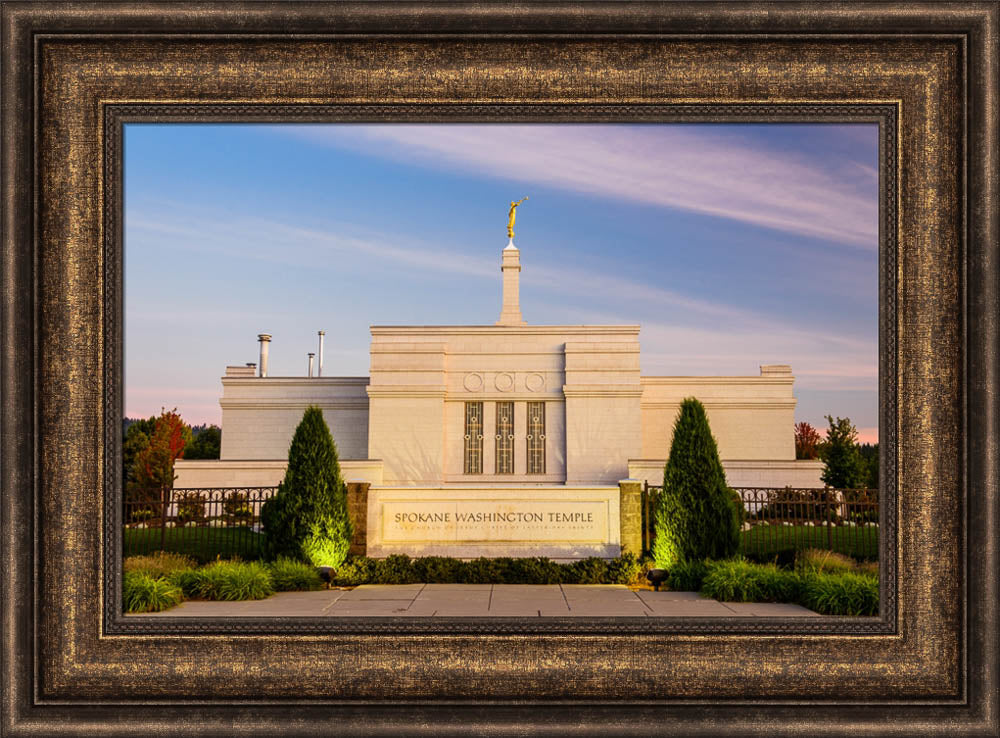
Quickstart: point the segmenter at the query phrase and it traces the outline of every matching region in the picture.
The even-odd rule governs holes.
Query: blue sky
[[[531,197],[518,211],[516,242],[521,252],[521,307],[528,324],[639,324],[644,375],[757,375],[761,363],[790,363],[796,376],[797,418],[825,429],[824,414],[849,416],[867,440],[877,436],[877,129],[876,125],[749,124],[625,125],[223,125],[126,125],[125,169],[126,415],[145,416],[176,406],[188,422],[218,422],[223,367],[257,360],[257,333],[271,332],[270,375],[303,375],[319,329],[327,330],[324,375],[365,376],[368,372],[369,325],[494,323],[500,311],[500,261],[510,200]]]

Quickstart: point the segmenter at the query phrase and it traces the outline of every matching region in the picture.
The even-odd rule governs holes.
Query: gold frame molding
[[[2,2],[3,144],[2,439],[2,674],[2,734],[227,734],[598,733],[772,735],[841,732],[996,734],[998,726],[997,587],[1000,516],[997,494],[997,170],[998,4],[663,3],[126,3],[94,4]],[[895,160],[883,156],[880,276],[880,425],[892,486],[890,564],[883,568],[881,617],[829,621],[812,629],[788,620],[754,631],[744,622],[636,629],[624,618],[532,629],[520,623],[453,622],[435,630],[391,621],[309,630],[301,623],[192,621],[131,628],[117,612],[114,509],[121,400],[121,270],[117,132],[127,119],[343,118],[351,110],[373,119],[675,120],[685,112],[706,119],[878,119]]]

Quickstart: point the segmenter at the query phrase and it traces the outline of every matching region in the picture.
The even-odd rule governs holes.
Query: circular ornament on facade
[[[514,378],[512,374],[508,373],[500,373],[496,375],[495,382],[495,386],[498,391],[504,392],[508,392],[512,390],[514,386]]]
[[[481,374],[471,373],[465,376],[463,384],[467,391],[473,392],[481,390],[483,386],[483,378]]]
[[[536,392],[542,390],[545,384],[545,380],[542,374],[536,373],[528,374],[525,380],[525,385],[528,390],[532,392]]]

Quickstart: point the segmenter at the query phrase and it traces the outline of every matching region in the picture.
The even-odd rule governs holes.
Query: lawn
[[[832,550],[857,559],[878,559],[878,527],[846,526],[803,526],[759,525],[742,532],[742,552],[768,555],[776,553],[781,550],[815,548],[829,550],[832,542]]]
[[[200,527],[191,526],[162,529],[156,528],[125,528],[124,533],[124,557],[149,553],[160,549],[190,556],[201,563],[212,561],[218,557],[229,558],[236,556],[244,560],[259,559],[263,535],[244,527]],[[163,537],[161,546],[161,532]]]

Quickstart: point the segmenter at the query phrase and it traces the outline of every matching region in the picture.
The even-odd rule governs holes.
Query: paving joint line
[[[421,589],[417,591],[417,593],[409,603],[404,610],[408,611],[412,605],[413,605],[423,592],[427,585],[427,583],[423,583]]]
[[[653,612],[652,608],[644,601],[642,597],[640,597],[638,591],[633,591],[632,593],[634,597],[638,600],[648,613],[648,614]]]
[[[560,591],[562,595],[568,611],[571,611],[572,609],[569,603],[564,589],[562,583],[559,584]],[[540,616],[540,610],[539,613]]]

